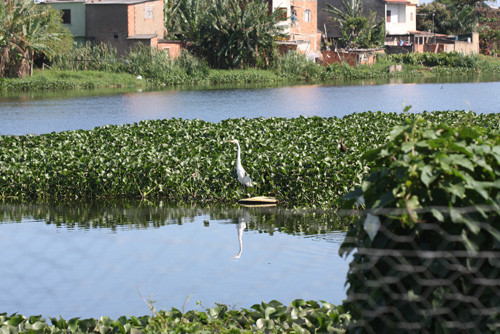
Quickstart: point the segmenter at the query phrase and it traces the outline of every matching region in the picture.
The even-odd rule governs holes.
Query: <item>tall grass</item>
[[[83,45],[75,45],[74,49],[67,54],[55,57],[51,66],[55,73],[22,80],[0,78],[0,91],[60,90],[67,89],[85,89],[101,87],[123,87],[127,85],[141,85],[150,84],[162,86],[185,85],[196,85],[200,86],[226,84],[278,84],[284,82],[327,82],[356,79],[397,77],[474,75],[480,73],[500,73],[500,61],[489,57],[464,55],[455,52],[438,54],[430,53],[418,54],[378,55],[375,65],[359,65],[355,67],[336,63],[326,66],[308,60],[305,55],[290,53],[277,57],[267,69],[221,70],[210,69],[206,61],[192,55],[187,51],[183,51],[180,57],[171,60],[166,52],[152,49],[144,45],[138,45],[126,55],[119,57],[116,49],[108,45],[87,43]],[[391,64],[405,64],[403,72],[389,73],[388,69]],[[87,77],[78,75],[73,71],[90,72]],[[139,75],[144,79],[140,82],[136,79]]]
[[[168,85],[178,84],[195,83],[203,82],[208,76],[209,68],[206,62],[191,55],[184,50],[179,57],[172,60],[167,52],[155,50],[145,46],[138,46],[129,53],[125,62],[125,70],[130,73],[140,75],[156,83]]]
[[[55,57],[51,67],[57,70],[68,70],[72,71],[79,70],[101,71],[115,73],[120,72],[129,73],[143,78],[155,83],[169,85],[175,84],[196,83],[206,80],[209,70],[208,66],[205,61],[197,58],[184,51],[177,59],[172,60],[167,52],[156,50],[141,44],[136,45],[128,54],[120,57],[117,52],[116,48],[103,43],[97,44],[87,43],[83,45],[75,45],[72,51],[68,54]]]
[[[322,74],[325,70],[322,66],[314,62],[307,59],[305,55],[294,53],[288,53],[278,57],[275,66],[275,72],[280,76],[285,79],[299,80],[320,79]]]
[[[90,70],[112,72],[120,72],[124,69],[123,64],[119,59],[117,49],[104,43],[92,43],[88,42],[83,45],[75,44],[73,49],[68,53],[55,56],[50,67],[61,70]]]

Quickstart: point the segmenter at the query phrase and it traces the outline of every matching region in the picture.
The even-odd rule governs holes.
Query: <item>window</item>
[[[391,10],[387,10],[386,17],[386,22],[391,22]]]
[[[287,8],[281,7],[277,8],[276,7],[277,16],[278,14],[278,19],[281,21],[286,21],[287,17]]]
[[[62,18],[63,24],[71,24],[71,10],[69,9],[63,9],[62,12]]]
[[[308,8],[306,11],[305,9],[304,16],[304,21],[307,22],[311,22],[312,20],[312,14],[310,10]]]
[[[155,18],[153,16],[153,6],[146,6],[144,7],[145,19],[151,19]]]
[[[413,13],[414,12],[410,13],[410,21],[413,21],[414,20],[414,16]]]

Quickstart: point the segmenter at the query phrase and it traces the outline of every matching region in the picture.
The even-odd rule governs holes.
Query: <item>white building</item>
[[[418,4],[418,0],[385,0],[386,22],[385,29],[386,27],[386,35],[402,35],[417,31],[416,30],[416,8]]]

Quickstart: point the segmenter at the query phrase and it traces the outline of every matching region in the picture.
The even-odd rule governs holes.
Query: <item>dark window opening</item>
[[[279,7],[281,8],[276,8],[276,10],[278,13],[277,15],[279,20],[282,21],[286,21],[287,19],[287,8]]]
[[[71,10],[69,9],[63,9],[62,12],[62,18],[63,24],[71,24]]]
[[[386,22],[391,22],[391,10],[387,10],[387,16],[386,14],[387,18]]]

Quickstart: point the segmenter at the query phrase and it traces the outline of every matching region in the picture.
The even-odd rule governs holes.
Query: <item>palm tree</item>
[[[330,4],[326,4],[326,8],[324,11],[333,15],[333,20],[339,22],[341,28],[345,26],[346,22],[350,19],[362,16],[363,4],[362,0],[342,0],[342,4],[344,11]]]
[[[242,68],[248,66],[267,66],[275,55],[275,39],[282,35],[282,27],[278,25],[281,14],[277,12],[269,14],[268,6],[263,0],[257,0],[244,3],[238,0],[217,0],[207,9],[207,15],[203,21],[201,31],[203,32],[198,42],[200,49],[211,64],[219,68]]]
[[[347,50],[351,45],[354,42],[362,37],[363,41],[360,41],[363,46],[369,46],[372,44],[379,44],[379,35],[383,34],[383,20],[376,21],[376,13],[372,13],[369,17],[364,16],[363,11],[363,0],[343,0],[342,5],[343,9],[337,8],[330,4],[326,4],[324,11],[333,15],[333,16],[329,18],[339,23],[343,35],[342,42]]]
[[[0,40],[1,59],[0,60],[0,77],[5,75],[23,78],[30,70],[34,53],[39,52],[51,56],[54,52],[51,46],[54,41],[60,40],[61,31],[54,30],[53,25],[49,24],[49,20],[53,19],[49,7],[41,6],[36,4],[29,0],[8,0],[0,2]]]
[[[165,28],[166,26],[168,36],[172,38],[180,36],[184,39],[192,41],[197,40],[200,33],[200,25],[206,14],[206,11],[211,4],[213,0],[166,0],[165,5]]]

